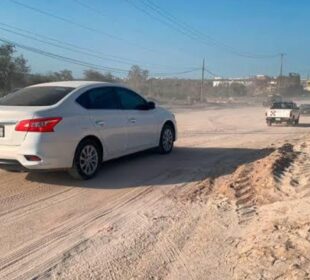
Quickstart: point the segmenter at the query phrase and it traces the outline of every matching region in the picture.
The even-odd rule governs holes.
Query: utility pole
[[[280,68],[279,82],[278,87],[279,93],[281,93],[282,80],[283,74],[283,62],[284,56],[287,54],[283,53],[280,53],[280,61],[281,59]]]
[[[205,64],[205,57],[203,60],[202,69],[202,73],[201,84],[200,97],[200,101],[203,102],[203,98],[204,96],[203,97],[204,87],[204,80]]]
[[[280,67],[280,77],[284,76],[283,75],[283,61],[285,54],[284,53],[280,53],[281,62]]]

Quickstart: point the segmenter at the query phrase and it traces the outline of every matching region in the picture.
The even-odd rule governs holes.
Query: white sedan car
[[[176,122],[173,114],[162,108],[156,107],[153,102],[149,102],[132,90],[124,86],[108,83],[80,81],[69,81],[34,85],[17,91],[0,99],[0,168],[11,170],[22,170],[26,171],[64,169],[68,170],[73,177],[80,179],[88,179],[93,177],[99,169],[101,162],[155,147],[163,154],[170,153],[177,136]]]

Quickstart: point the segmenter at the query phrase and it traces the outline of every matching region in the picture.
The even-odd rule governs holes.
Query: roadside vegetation
[[[75,77],[70,69],[64,69],[57,72],[39,73],[33,73],[27,59],[22,55],[18,55],[14,45],[5,44],[0,47],[0,96],[3,96],[11,92],[23,87],[34,84],[48,82],[74,80],[84,80],[114,82],[125,84],[142,93],[146,96],[157,101],[185,101],[189,104],[197,103],[213,98],[232,98],[266,96],[272,94],[279,93],[283,96],[301,96],[305,94],[301,84],[300,76],[296,74],[274,78],[266,76],[249,78],[246,82],[235,80],[226,80],[222,79],[220,83],[214,84],[215,79],[208,79],[204,81],[203,90],[201,95],[201,80],[195,79],[152,77],[147,69],[143,69],[137,65],[133,65],[128,72],[127,76],[121,77],[115,76],[109,72],[103,73],[93,69],[86,69],[81,77]]]

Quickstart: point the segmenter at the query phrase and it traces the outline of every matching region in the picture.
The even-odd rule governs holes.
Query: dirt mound
[[[215,183],[215,179],[211,177],[206,179],[202,181],[200,181],[194,184],[188,184],[182,187],[183,188],[178,188],[178,190],[174,189],[169,192],[168,197],[169,197],[175,201],[183,204],[192,203],[207,203],[210,194],[213,190]]]
[[[246,207],[250,206],[252,207],[272,203],[286,199],[287,199],[287,194],[282,190],[281,185],[290,167],[294,164],[300,153],[299,151],[295,151],[293,145],[289,144],[285,144],[273,152],[268,156],[262,159],[249,164],[243,165],[237,169],[235,173],[231,176],[231,180],[224,186],[231,189],[237,202],[236,201],[237,206]]]
[[[309,191],[310,183],[310,164],[309,159],[310,151],[306,142],[299,145],[284,144],[264,159],[239,167],[227,182],[224,189],[229,189],[234,196],[236,210],[242,229],[238,245],[232,255],[231,261],[234,265],[234,279],[310,279],[310,221],[309,217],[310,211],[309,205],[310,201]]]

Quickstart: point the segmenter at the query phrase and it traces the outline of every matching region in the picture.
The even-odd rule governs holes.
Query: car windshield
[[[271,108],[272,109],[292,109],[294,108],[294,104],[292,103],[274,103]]]
[[[75,88],[67,87],[48,86],[46,87],[29,87],[19,90],[8,95],[0,99],[0,106],[49,106],[53,105],[57,103],[72,91]]]

